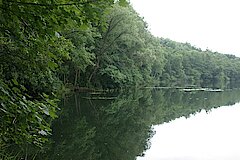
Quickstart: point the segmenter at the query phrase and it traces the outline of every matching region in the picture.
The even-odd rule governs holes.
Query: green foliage
[[[1,75],[0,80],[0,98],[1,134],[0,146],[10,146],[16,144],[20,146],[26,144],[33,144],[41,147],[43,143],[47,141],[47,138],[51,133],[50,125],[52,120],[56,117],[56,100],[54,94],[64,87],[60,87],[65,81],[63,77],[70,76],[68,69],[79,71],[85,71],[88,65],[93,65],[94,54],[91,52],[93,48],[94,38],[99,36],[97,28],[104,28],[106,25],[105,15],[109,7],[116,2],[112,0],[88,1],[81,1],[71,0],[73,1],[62,0],[57,2],[52,0],[35,0],[34,2],[22,0],[17,1],[5,0],[0,2],[0,71]]]
[[[46,141],[51,132],[50,125],[55,116],[57,107],[55,93],[60,94],[61,91],[70,86],[76,89],[80,87],[90,87],[107,89],[120,88],[132,86],[200,86],[218,88],[223,88],[227,85],[234,86],[240,82],[240,59],[231,55],[225,55],[207,50],[203,51],[186,43],[178,43],[171,40],[153,37],[147,29],[147,25],[126,0],[100,0],[96,1],[76,0],[37,0],[33,1],[25,0],[14,1],[10,0],[1,0],[0,5],[0,103],[1,136],[0,145],[6,146],[14,144],[21,145],[25,143],[40,146]],[[88,128],[92,136],[89,141],[95,136],[94,132],[99,128]],[[88,123],[81,119],[82,129]]]
[[[193,85],[205,87],[221,88],[225,88],[229,85],[236,84],[238,83],[238,79],[240,72],[237,71],[239,66],[239,58],[232,56],[226,55],[215,52],[209,51],[210,50],[203,51],[199,49],[194,47],[187,43],[183,44],[184,43],[179,43],[166,39],[160,39],[160,42],[165,52],[166,61],[164,70],[162,75],[160,79],[161,80],[160,85],[169,86],[189,86]]]
[[[88,72],[90,72],[88,83],[100,83],[103,88],[113,88],[132,85],[138,85],[150,82],[151,80],[150,75],[151,65],[150,61],[154,59],[154,55],[147,53],[150,50],[144,49],[148,44],[147,39],[150,35],[146,29],[146,24],[130,6],[124,7],[116,5],[110,10],[110,13],[107,17],[108,21],[108,25],[106,30],[100,30],[101,37],[96,40],[96,48],[94,49],[96,58],[95,62],[95,66],[89,68]]]
[[[83,80],[82,82],[89,86],[97,88],[120,88],[128,86],[152,86],[179,86],[183,87],[188,86],[197,86],[219,88],[223,88],[230,84],[234,84],[238,83],[240,74],[239,69],[239,58],[232,56],[225,55],[208,50],[204,51],[191,45],[188,43],[180,43],[172,41],[168,39],[158,38],[154,37],[148,32],[146,23],[143,20],[130,6],[123,7],[116,4],[113,8],[109,10],[109,14],[106,16],[107,22],[106,29],[99,29],[100,37],[95,37],[95,46],[92,52],[94,55],[95,59],[91,60],[94,65],[86,67],[86,73],[82,74]]]
[[[1,139],[0,140],[1,144],[8,144],[13,143],[21,145],[27,143],[31,144],[32,143],[38,146],[40,146],[47,140],[47,136],[51,134],[51,131],[49,123],[50,119],[56,118],[55,109],[56,111],[56,103],[54,99],[49,99],[48,95],[43,95],[44,97],[42,101],[32,100],[30,96],[24,93],[26,90],[26,88],[18,83],[16,80],[12,80],[11,84],[7,85],[0,81],[0,98],[1,102],[0,117],[1,122],[0,124],[1,130],[0,135]]]

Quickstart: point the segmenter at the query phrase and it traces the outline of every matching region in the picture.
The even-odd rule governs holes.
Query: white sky
[[[221,53],[228,54],[233,54],[240,57],[240,0],[130,0],[133,7],[148,24],[151,32],[154,35],[160,37],[168,38],[175,41],[182,42],[188,42],[197,47],[204,49],[208,48],[213,51],[217,51]]]

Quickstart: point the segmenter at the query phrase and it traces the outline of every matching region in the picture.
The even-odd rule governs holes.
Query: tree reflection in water
[[[84,93],[74,94],[68,97],[62,108],[59,118],[53,123],[53,134],[50,145],[45,150],[45,154],[37,155],[39,159],[61,160],[68,159],[77,160],[81,159],[88,160],[133,160],[140,155],[151,146],[149,141],[154,134],[152,126],[158,124],[171,121],[182,116],[187,117],[192,114],[199,112],[204,109],[208,112],[213,108],[225,105],[231,105],[240,101],[239,90],[235,90],[220,92],[205,92],[201,91],[191,92],[185,92],[174,89],[143,89],[117,93]]]

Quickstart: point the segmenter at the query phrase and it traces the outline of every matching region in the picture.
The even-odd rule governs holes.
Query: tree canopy
[[[226,55],[208,50],[204,51],[187,43],[180,43],[167,39],[155,37],[148,31],[147,24],[129,4],[127,0],[61,0],[57,1],[51,0],[17,0],[0,0],[0,106],[0,145],[6,148],[11,144],[21,145],[26,144],[34,144],[41,147],[51,133],[51,121],[57,117],[56,112],[58,108],[58,100],[62,93],[68,89],[76,90],[81,89],[115,89],[131,87],[158,86],[184,87],[193,86],[218,88],[235,87],[240,83],[240,59],[232,55]]]

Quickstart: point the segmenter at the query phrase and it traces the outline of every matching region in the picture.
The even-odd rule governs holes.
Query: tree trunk
[[[93,71],[89,77],[88,82],[88,87],[90,84],[92,79],[95,75],[97,71],[99,68],[99,64],[100,60],[98,58],[97,62],[96,66],[95,66]]]
[[[76,87],[77,81],[77,70],[75,70],[75,76],[74,87]]]

